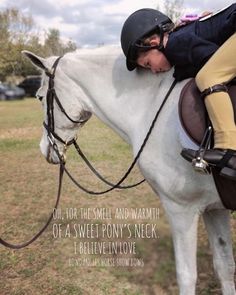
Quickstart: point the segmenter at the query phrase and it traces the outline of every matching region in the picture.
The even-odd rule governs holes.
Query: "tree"
[[[52,29],[54,28],[48,30],[50,31],[47,34],[47,38],[46,38],[44,46],[45,46],[45,51],[46,55],[50,56],[51,55],[61,55],[62,53],[62,45],[60,39],[60,31],[57,29]]]
[[[17,71],[18,60],[19,60],[21,54],[20,52],[28,37],[28,33],[31,29],[33,25],[32,17],[25,16],[16,9],[12,8],[13,9],[8,9],[0,13],[0,33],[1,37],[0,42],[0,79],[3,80],[8,75],[12,73],[16,73]]]
[[[24,76],[32,74],[39,74],[39,72],[27,59],[23,57],[21,51],[24,50],[29,50],[35,53],[43,56],[58,55],[62,55],[69,51],[73,51],[77,48],[75,43],[71,40],[67,42],[62,42],[59,29],[53,29],[53,28],[46,32],[46,37],[44,43],[40,41],[38,32],[35,31],[35,25],[31,16],[25,15],[15,8],[11,8],[4,11],[0,11],[0,81],[4,81],[7,76],[12,75],[17,75]]]
[[[64,49],[64,53],[75,51],[77,48],[77,47],[76,43],[71,40],[69,40],[66,45]]]
[[[162,9],[163,13],[164,13],[169,16],[172,20],[174,22],[176,22],[179,18],[181,16],[184,2],[184,0],[165,0],[164,4],[164,8]],[[158,2],[157,9],[160,9],[160,6]]]
[[[21,51],[26,48],[32,37],[30,33],[34,25],[34,23],[31,16],[24,15],[15,8],[11,8],[4,11],[0,13],[0,33],[1,37],[0,42],[0,80],[5,80],[6,76],[13,75],[21,75],[22,71],[22,58]],[[34,72],[35,74],[35,69],[31,66],[28,67]]]
[[[75,43],[71,40],[69,40],[65,45],[62,41],[60,35],[60,31],[57,29],[50,28],[47,34],[47,36],[44,46],[44,52],[46,56],[57,55],[57,56],[65,54],[67,52],[73,51],[77,48]]]

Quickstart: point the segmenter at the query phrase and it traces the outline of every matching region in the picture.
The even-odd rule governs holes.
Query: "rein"
[[[112,187],[116,185],[112,183],[105,179],[92,165],[85,155],[82,151],[77,142],[75,140],[74,142],[74,146],[77,152],[83,160],[85,163],[94,174],[95,176],[108,185]],[[145,179],[144,179],[139,182],[135,184],[124,186],[120,186],[120,185],[116,188],[123,189],[127,189],[135,187],[139,185],[144,182],[145,182]],[[84,191],[88,193],[92,193],[87,190],[80,185],[80,188]]]
[[[50,223],[53,217],[54,212],[57,208],[59,203],[61,194],[62,182],[64,170],[64,165],[62,164],[60,164],[59,175],[59,179],[57,196],[55,204],[53,210],[44,226],[42,227],[40,231],[36,234],[28,241],[21,244],[12,244],[6,241],[0,237],[0,244],[1,244],[6,247],[12,249],[20,249],[26,247],[32,243],[39,237],[42,235],[42,234],[46,229]]]
[[[52,67],[50,71],[44,67],[45,73],[49,78],[49,83],[46,97],[47,107],[47,118],[48,122],[43,121],[43,126],[47,131],[47,135],[49,142],[54,150],[58,157],[60,162],[58,190],[55,205],[52,212],[49,217],[46,223],[36,235],[28,241],[24,243],[16,245],[7,242],[0,237],[0,243],[6,247],[13,249],[20,249],[25,247],[29,245],[35,241],[46,229],[50,223],[53,217],[53,213],[57,208],[60,200],[63,176],[65,172],[75,185],[87,193],[95,195],[99,195],[107,193],[117,188],[120,189],[132,188],[144,182],[145,179],[135,184],[126,186],[119,186],[128,176],[133,169],[139,158],[149,138],[161,111],[166,103],[168,98],[175,86],[177,82],[176,80],[173,81],[167,93],[154,118],[142,144],[137,154],[126,173],[124,175],[116,184],[113,184],[101,176],[97,171],[91,164],[83,153],[77,143],[75,137],[69,141],[63,140],[59,135],[55,133],[54,110],[54,98],[61,111],[71,122],[84,124],[88,119],[75,121],[68,115],[59,100],[54,87],[54,81],[56,69],[59,62],[62,56],[57,58]],[[85,188],[78,183],[69,172],[65,166],[64,157],[60,153],[55,139],[64,144],[66,147],[73,144],[78,153],[85,162],[90,169],[100,179],[112,188],[99,192],[92,191]]]
[[[86,189],[77,181],[75,179],[69,172],[65,167],[65,172],[75,185],[86,193],[94,195],[101,195],[109,192],[117,188],[120,188],[121,183],[126,179],[133,169],[139,158],[149,138],[157,120],[167,100],[175,86],[177,82],[176,78],[172,83],[167,93],[154,118],[148,131],[140,148],[137,154],[126,173],[124,175],[120,180],[109,189],[103,191],[97,192]],[[76,142],[77,141],[74,141],[74,145],[76,149],[82,158],[89,167],[91,165],[90,164],[88,160],[87,160]],[[145,179],[134,185],[130,186],[131,187],[137,186],[145,181]],[[126,187],[121,187],[121,188],[125,188]],[[108,185],[110,185],[109,182]]]

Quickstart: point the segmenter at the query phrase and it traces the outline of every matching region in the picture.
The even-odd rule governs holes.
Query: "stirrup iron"
[[[197,152],[197,156],[192,161],[192,165],[195,171],[202,174],[211,174],[211,168],[207,162],[203,158],[206,151],[206,150],[210,148],[212,131],[212,127],[210,126],[207,128],[202,141],[200,145],[199,149]]]

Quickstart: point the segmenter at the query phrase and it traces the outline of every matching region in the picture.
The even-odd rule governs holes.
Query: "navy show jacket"
[[[200,20],[195,21],[176,30],[170,33],[164,52],[164,53],[169,61],[175,68],[173,76],[179,81],[187,78],[194,77],[202,67],[215,52],[236,30],[236,2],[225,9],[213,16]],[[236,51],[236,48],[231,50]]]

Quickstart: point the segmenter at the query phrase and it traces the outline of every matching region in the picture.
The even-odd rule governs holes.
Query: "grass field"
[[[45,233],[33,245],[21,250],[9,250],[0,246],[0,295],[64,295],[173,295],[178,294],[175,276],[175,265],[170,230],[162,207],[157,197],[147,184],[127,191],[113,191],[104,196],[91,196],[79,191],[66,176],[63,182],[62,196],[57,215]],[[0,236],[14,243],[20,243],[29,239],[43,226],[54,205],[57,189],[58,167],[47,163],[39,151],[39,145],[42,129],[42,116],[40,104],[34,99],[26,99],[22,101],[0,102],[0,153],[1,157],[0,174]],[[123,175],[132,159],[130,149],[122,140],[95,118],[92,118],[81,131],[78,141],[89,158],[95,165],[110,181],[115,182]],[[200,221],[199,230],[198,257],[198,276],[197,295],[221,294],[219,286],[212,269],[212,259],[204,226]],[[68,169],[87,187],[97,191],[106,188],[94,178],[72,149],[68,154]],[[155,208],[159,218],[147,219],[141,218],[136,220],[129,215],[120,220],[115,214],[117,209],[130,213],[134,208]],[[87,254],[89,245],[96,242],[105,245],[105,254]],[[79,224],[87,229],[85,236],[79,239],[71,229]],[[236,255],[236,215],[231,215],[235,257]],[[143,238],[135,234],[135,227],[141,224],[146,226]],[[132,183],[142,178],[136,168],[127,182]],[[117,245],[117,252],[108,253],[109,241]],[[152,224],[158,236],[152,236],[147,224]],[[126,224],[120,232],[110,231],[112,224],[119,228]],[[98,215],[98,208],[103,208],[103,215]],[[125,249],[125,241],[129,241],[129,250]],[[119,263],[130,263],[126,266],[120,266]],[[82,248],[79,248],[80,243],[84,243]]]

